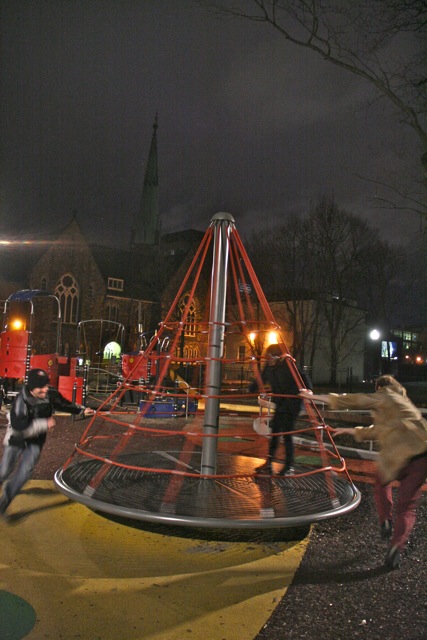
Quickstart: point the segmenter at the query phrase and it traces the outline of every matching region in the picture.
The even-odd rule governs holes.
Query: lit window
[[[185,335],[193,338],[196,334],[196,306],[193,299],[189,305],[186,320],[184,331]],[[179,305],[179,312],[182,318],[189,299],[189,295],[187,294],[183,296]]]
[[[200,358],[200,354],[199,349],[197,345],[185,345],[183,354],[184,358],[192,359],[196,359]]]

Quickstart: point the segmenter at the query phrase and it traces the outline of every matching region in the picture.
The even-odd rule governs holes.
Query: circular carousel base
[[[217,476],[199,477],[175,471],[180,457],[180,451],[158,451],[149,453],[128,454],[117,459],[121,466],[98,460],[80,460],[55,473],[55,483],[59,490],[68,497],[87,506],[93,510],[128,518],[162,524],[212,528],[234,528],[257,529],[304,526],[314,522],[342,515],[356,508],[360,501],[360,493],[353,484],[333,471],[320,470],[314,474],[312,467],[296,466],[294,476],[254,476],[254,469],[261,461],[257,458],[228,454],[217,454]],[[194,474],[200,466],[199,454],[194,454],[190,465],[186,464],[186,471]]]

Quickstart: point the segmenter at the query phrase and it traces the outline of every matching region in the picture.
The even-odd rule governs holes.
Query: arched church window
[[[61,314],[63,323],[73,324],[77,324],[79,297],[79,288],[74,278],[71,274],[67,273],[60,278],[55,290],[55,294],[58,298],[60,302]]]
[[[197,309],[194,300],[192,300],[188,309],[186,321],[184,331],[185,336],[192,337],[196,337],[196,313]],[[189,299],[189,294],[185,294],[182,298],[179,305],[179,313],[182,318],[183,315]]]
[[[119,309],[118,304],[114,303],[108,303],[107,306],[107,320],[114,322],[118,322],[119,314]]]
[[[200,357],[200,351],[198,346],[193,344],[194,345],[186,345],[184,348],[183,356],[184,358],[193,359],[199,359]]]

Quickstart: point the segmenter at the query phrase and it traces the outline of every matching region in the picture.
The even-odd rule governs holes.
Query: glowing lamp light
[[[415,358],[417,364],[422,364],[423,362],[423,358],[420,356],[416,356],[416,360]]]
[[[21,319],[17,318],[16,318],[12,320],[10,324],[11,329],[16,331],[24,329],[24,323]]]
[[[267,337],[267,346],[271,345],[272,344],[277,344],[278,340],[278,337],[276,332],[272,331],[271,333],[270,331]]]
[[[268,347],[272,344],[277,344],[278,342],[278,336],[277,332],[273,331],[270,331],[265,337],[265,341],[264,346]],[[255,345],[255,341],[258,335],[258,333],[252,332],[248,336],[250,341],[253,346]]]
[[[376,329],[372,329],[369,335],[369,337],[373,340],[378,340],[380,337],[380,332]]]

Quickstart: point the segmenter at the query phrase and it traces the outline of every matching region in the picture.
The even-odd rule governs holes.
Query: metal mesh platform
[[[323,470],[313,473],[313,468],[297,466],[294,476],[284,477],[253,476],[254,469],[261,461],[257,458],[219,453],[217,460],[218,467],[216,476],[202,478],[169,471],[175,468],[180,455],[178,450],[126,454],[118,458],[115,466],[101,460],[80,460],[56,472],[54,480],[60,491],[69,497],[97,511],[150,522],[197,527],[259,529],[264,528],[301,526],[343,514],[354,509],[360,503],[360,494],[353,484],[333,471]],[[200,468],[200,452],[193,452],[191,458],[186,464],[188,470]]]

